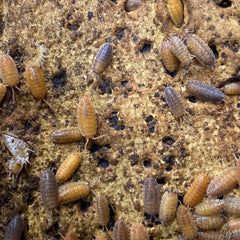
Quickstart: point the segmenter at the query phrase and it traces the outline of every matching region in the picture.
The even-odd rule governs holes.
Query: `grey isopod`
[[[4,236],[4,240],[20,240],[24,229],[24,223],[22,217],[20,215],[16,215],[10,222],[7,226],[6,229]]]

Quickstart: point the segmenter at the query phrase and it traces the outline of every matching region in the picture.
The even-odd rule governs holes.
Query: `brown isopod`
[[[183,22],[184,14],[183,5],[181,0],[168,0],[167,2],[167,6],[169,14],[171,18],[171,19],[175,26],[180,27],[182,26]]]
[[[185,205],[192,207],[196,206],[196,205],[202,201],[205,195],[209,182],[208,175],[204,173],[200,173],[196,178],[187,192],[184,196],[183,201]]]
[[[192,62],[193,57],[190,53],[186,46],[184,44],[182,40],[176,36],[172,36],[170,40],[170,49],[175,56],[179,59],[180,62],[183,67],[185,66],[189,66]]]
[[[211,230],[220,228],[225,222],[225,218],[224,217],[220,215],[208,216],[199,216],[195,215],[195,220],[197,227],[203,230]]]
[[[53,142],[58,143],[69,143],[78,141],[82,139],[83,138],[80,131],[79,127],[73,127],[71,128],[66,128],[60,129],[52,133],[51,138]]]
[[[74,232],[68,232],[64,239],[65,240],[78,240],[77,234]]]
[[[80,155],[77,153],[71,153],[63,162],[60,166],[56,173],[56,180],[60,183],[64,182],[65,181],[71,177],[74,172],[75,172],[78,167],[80,163]]]
[[[220,213],[226,205],[224,200],[214,199],[207,199],[196,205],[195,210],[195,212],[199,215],[204,216],[208,216]]]
[[[113,50],[113,45],[109,43],[105,43],[98,52],[93,64],[92,71],[97,74],[99,75],[104,72],[104,71],[110,64],[112,60]]]
[[[144,182],[144,187],[143,200],[144,208],[146,213],[152,216],[158,213],[159,208],[158,189],[157,182],[153,175],[148,175],[150,176],[147,176]]]
[[[129,230],[128,228],[122,219],[118,220],[117,220],[114,225],[113,232],[113,240],[129,240]]]
[[[24,228],[24,223],[22,217],[18,215],[16,215],[10,222],[7,226],[6,229],[4,236],[4,240],[19,240],[21,239]]]
[[[127,0],[125,3],[125,10],[128,12],[134,11],[141,7],[142,5],[142,0]]]
[[[6,93],[6,85],[2,84],[0,84],[0,104],[1,102],[4,97]]]
[[[192,95],[201,100],[205,101],[209,101],[213,103],[224,103],[225,101],[225,97],[224,93],[217,88],[214,87],[206,83],[195,80],[192,80],[187,82],[186,87],[187,92]]]
[[[224,240],[224,235],[222,233],[215,231],[207,231],[205,232],[198,232],[198,238],[196,239],[201,240]]]
[[[197,227],[193,218],[192,214],[189,209],[189,208],[183,205],[179,205],[178,209],[177,210],[177,220],[178,224],[182,231],[186,240],[191,240],[196,239],[197,233]]]
[[[227,226],[227,230],[232,231],[240,229],[240,218],[236,218],[238,219],[233,219],[228,221]]]
[[[186,112],[184,108],[183,103],[179,94],[175,91],[173,87],[166,87],[164,90],[164,95],[167,103],[172,113],[176,118],[180,119],[180,128],[183,120],[192,125],[192,123],[187,120],[184,116],[185,112]]]
[[[236,216],[240,216],[240,198],[230,197],[226,198],[224,198],[225,203],[226,205],[224,209],[224,213],[225,213],[231,216],[232,215]]]
[[[178,202],[178,196],[176,191],[166,191],[162,196],[160,205],[159,210],[159,218],[164,226],[167,226],[171,224],[175,218],[176,217],[176,213]]]
[[[60,203],[67,203],[78,200],[78,199],[86,197],[90,194],[90,189],[89,185],[85,182],[71,182],[73,183],[68,183],[59,187],[58,191],[59,195],[59,199]]]
[[[211,181],[208,187],[207,192],[207,196],[211,198],[216,198],[224,195],[230,192],[233,188],[237,186],[236,169],[236,167],[229,167],[224,170]]]
[[[131,240],[149,240],[149,236],[147,230],[143,224],[138,222],[136,222],[132,224],[130,231],[130,236]]]
[[[233,82],[229,84],[228,84],[223,87],[223,92],[227,95],[239,95],[240,93],[240,82]]]
[[[163,64],[167,71],[172,72],[174,72],[178,70],[179,65],[179,61],[176,57],[171,51],[169,45],[170,44],[166,41],[163,41],[161,45],[160,54],[161,52],[161,57]]]
[[[205,67],[213,68],[215,64],[216,61],[215,56],[212,50],[211,49],[201,38],[194,34],[190,34],[186,39],[186,42],[189,50],[196,58],[199,62],[199,63]]]
[[[96,207],[97,211],[96,212],[97,216],[97,220],[98,224],[102,226],[102,227],[106,227],[110,220],[110,213],[108,199],[104,196],[98,195],[100,196],[96,196]]]

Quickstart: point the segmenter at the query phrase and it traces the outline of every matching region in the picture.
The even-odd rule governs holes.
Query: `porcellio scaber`
[[[149,236],[147,230],[142,223],[134,222],[131,227],[130,232],[130,236],[132,240],[149,240]]]
[[[118,220],[117,220],[114,225],[113,232],[113,240],[129,240],[129,230],[128,228],[122,219]]]
[[[195,207],[195,212],[199,215],[204,216],[208,216],[220,213],[226,205],[224,200],[214,199],[207,199],[201,202],[196,206]]]
[[[106,227],[109,222],[110,218],[110,212],[109,207],[108,200],[105,196],[99,195],[100,196],[96,196],[96,207],[97,211],[96,212],[97,220],[98,224],[102,226],[102,227]]]

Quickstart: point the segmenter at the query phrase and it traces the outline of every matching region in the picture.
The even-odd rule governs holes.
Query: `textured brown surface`
[[[199,101],[191,102],[183,89],[183,100],[186,110],[190,112],[188,118],[194,126],[184,123],[179,130],[179,122],[171,113],[163,97],[163,91],[166,85],[173,85],[179,93],[183,81],[183,74],[187,70],[181,67],[175,77],[166,74],[160,59],[160,42],[175,34],[184,38],[189,30],[194,29],[196,34],[218,51],[217,63],[213,70],[205,68],[191,68],[185,80],[195,79],[207,82],[217,87],[222,86],[227,79],[239,74],[240,64],[239,40],[240,36],[239,26],[240,4],[238,0],[231,0],[231,7],[223,8],[210,0],[200,0],[184,1],[185,15],[183,28],[175,28],[167,14],[167,7],[164,1],[145,1],[141,8],[133,12],[127,13],[124,8],[125,0],[63,1],[12,0],[1,3],[0,22],[0,39],[3,52],[8,52],[14,58],[21,77],[19,88],[28,88],[23,74],[26,64],[34,58],[36,53],[36,44],[42,44],[48,48],[47,55],[43,70],[48,91],[46,101],[54,108],[54,114],[44,102],[37,100],[28,92],[15,90],[16,104],[12,104],[11,90],[7,89],[7,94],[0,106],[1,132],[15,132],[31,145],[35,152],[30,159],[31,164],[24,169],[15,187],[7,167],[10,153],[1,144],[0,175],[0,209],[1,223],[7,224],[13,216],[20,212],[24,213],[26,222],[25,239],[46,239],[54,236],[59,238],[58,230],[65,234],[69,231],[76,231],[81,239],[91,240],[93,233],[100,232],[95,219],[94,194],[86,200],[91,206],[84,210],[84,201],[62,205],[58,208],[59,214],[54,212],[55,225],[47,230],[48,211],[43,208],[38,187],[38,178],[46,168],[51,167],[56,170],[64,159],[72,152],[81,151],[82,164],[70,181],[87,181],[92,185],[101,177],[94,191],[107,197],[115,212],[109,232],[111,232],[114,221],[123,217],[126,224],[138,221],[142,222],[146,221],[143,208],[143,183],[146,176],[152,173],[164,187],[178,188],[180,197],[184,194],[196,176],[202,171],[209,172],[210,179],[226,167],[236,164],[232,154],[239,155],[239,108],[240,100],[239,96],[227,96],[225,104],[213,104]],[[76,109],[79,98],[84,96],[90,97],[95,107],[98,125],[97,136],[107,135],[89,143],[87,152],[83,152],[85,141],[62,145],[53,143],[50,138],[52,132],[60,128],[77,126]],[[115,46],[112,64],[99,78],[91,72],[93,61],[97,51],[108,40]],[[153,239],[174,239],[182,234],[175,221],[171,226],[151,225],[148,229]],[[104,169],[101,164],[108,160],[109,166]],[[65,86],[56,85],[57,81],[65,81]],[[235,189],[229,196],[238,191]]]

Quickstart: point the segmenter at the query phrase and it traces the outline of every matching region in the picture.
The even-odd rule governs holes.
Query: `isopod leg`
[[[193,125],[191,121],[187,120],[184,116],[183,119],[183,120],[189,124],[191,127]]]
[[[49,210],[49,215],[48,224],[48,228],[50,228],[53,224],[53,218],[52,214],[53,216],[53,211],[51,210]]]
[[[89,139],[87,138],[84,149],[86,152],[87,148],[87,145],[89,141]]]
[[[14,105],[15,103],[15,99],[14,90],[15,89],[11,88],[12,92],[13,102]]]

